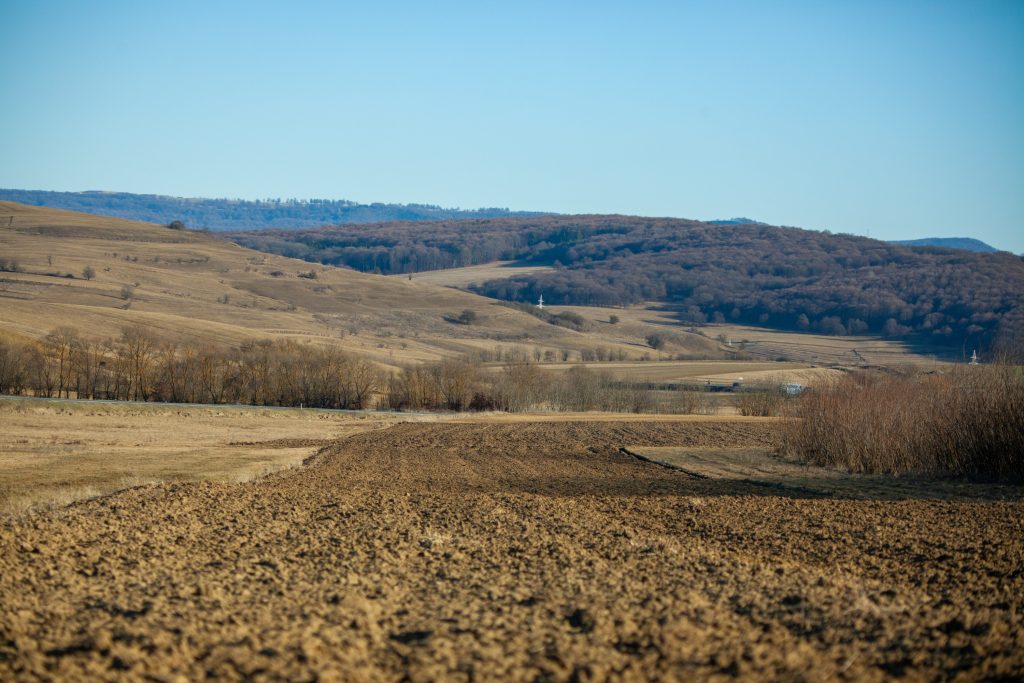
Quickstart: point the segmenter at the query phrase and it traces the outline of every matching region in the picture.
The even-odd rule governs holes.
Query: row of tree
[[[232,348],[162,341],[144,327],[130,326],[123,329],[119,337],[100,342],[91,341],[69,327],[59,327],[37,343],[0,342],[0,394],[56,397],[221,404],[236,403],[263,405],[356,409],[372,407],[387,378],[384,372],[372,363],[331,347],[265,340],[249,342]]]
[[[407,367],[389,374],[370,362],[331,347],[265,340],[249,342],[231,348],[162,341],[146,328],[129,325],[118,336],[98,343],[89,340],[70,327],[59,327],[38,342],[23,343],[0,340],[0,394],[181,403],[239,404],[350,409],[383,408],[397,410],[503,410],[512,412],[539,409],[574,411],[598,410],[620,412],[694,412],[697,408],[688,392],[678,391],[667,399],[649,385],[618,381],[609,374],[578,366],[554,376],[524,354],[508,356],[499,368],[487,367],[477,359],[463,358]]]

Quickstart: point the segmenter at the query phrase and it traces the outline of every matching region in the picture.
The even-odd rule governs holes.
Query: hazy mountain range
[[[0,189],[0,200],[19,202],[23,204],[164,224],[179,220],[189,228],[215,231],[244,230],[263,228],[295,229],[335,224],[358,224],[401,220],[406,221],[463,219],[541,215],[536,212],[514,212],[504,208],[484,208],[472,210],[417,204],[361,204],[345,200],[307,199],[276,199],[254,200],[190,198],[99,191],[77,192],[60,192],[8,189]]]
[[[447,220],[554,215],[553,212],[511,211],[506,208],[483,208],[468,210],[420,204],[363,204],[346,200],[306,199],[274,199],[256,200],[189,198],[101,191],[67,192],[9,189],[0,189],[0,200],[13,201],[24,204],[164,224],[180,219],[189,228],[216,231],[234,231],[264,228],[297,229],[330,225],[380,223],[395,221]],[[948,248],[977,252],[996,252],[996,248],[974,238],[936,238],[890,241],[894,244]],[[746,217],[711,220],[709,224],[725,226],[762,223]]]

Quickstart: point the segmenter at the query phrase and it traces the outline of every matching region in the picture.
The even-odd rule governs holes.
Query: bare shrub
[[[28,368],[30,352],[28,345],[16,342],[10,342],[0,338],[0,394],[17,395],[24,393],[29,381],[29,375]]]
[[[738,412],[744,416],[756,416],[767,417],[780,415],[786,398],[780,389],[774,387],[769,389],[740,392],[736,404]]]
[[[837,467],[852,471],[897,474],[906,473],[961,476],[989,479],[1014,480],[1024,479],[1024,372],[1020,366],[997,365],[959,368],[948,374],[908,375],[854,374],[804,395],[794,402],[794,420],[785,431],[783,450],[815,464]]]
[[[668,336],[661,333],[652,333],[645,338],[645,340],[650,347],[659,350],[665,347],[668,342]]]
[[[706,392],[689,390],[684,387],[675,391],[673,396],[667,407],[670,412],[681,414],[714,415],[720,411],[720,403],[718,398],[712,396]]]

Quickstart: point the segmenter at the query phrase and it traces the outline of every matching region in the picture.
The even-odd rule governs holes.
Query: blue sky
[[[896,239],[936,235],[974,236],[1019,254],[1024,245],[1024,2],[469,2],[393,3],[287,2],[0,2],[0,187],[73,191],[95,189],[205,197],[311,197],[459,206],[713,218],[747,216],[773,223]]]

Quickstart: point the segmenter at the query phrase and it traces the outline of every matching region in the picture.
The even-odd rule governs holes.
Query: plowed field
[[[759,680],[1024,677],[1024,540],[1020,500],[987,501],[842,499],[743,481],[703,479],[634,458],[619,447],[767,447],[773,442],[772,424],[719,422],[407,424],[338,441],[301,469],[246,484],[158,484],[5,523],[0,532],[0,679],[84,679],[193,680],[207,678],[317,680],[668,680],[727,677]]]

